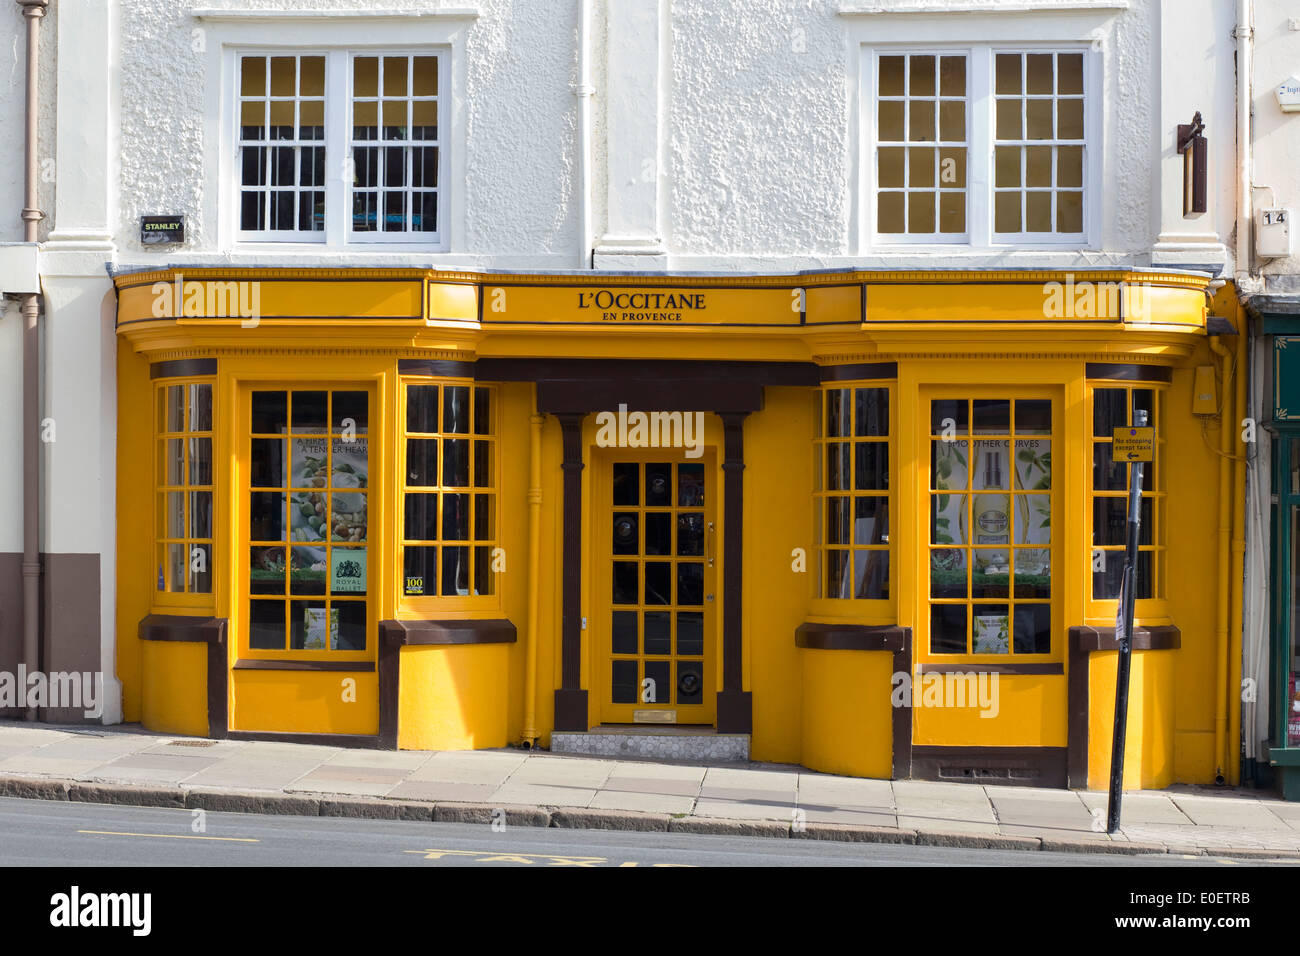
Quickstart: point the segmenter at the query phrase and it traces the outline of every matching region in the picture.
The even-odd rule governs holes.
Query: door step
[[[552,732],[550,752],[602,756],[651,758],[696,761],[749,761],[750,734],[719,734],[713,728],[633,725],[601,725],[587,732]]]

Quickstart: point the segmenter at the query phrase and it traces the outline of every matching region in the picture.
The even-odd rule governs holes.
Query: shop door
[[[922,549],[924,590],[921,612],[920,659],[968,663],[977,670],[981,664],[1029,663],[1063,659],[1064,647],[1060,630],[1060,587],[1053,587],[1053,569],[1058,567],[1060,498],[1053,477],[1052,454],[1059,413],[1052,395],[1008,388],[993,392],[948,389],[923,396],[922,418],[930,424],[927,451],[930,479],[927,492],[928,546]]]
[[[658,451],[648,458],[622,451],[605,459],[598,471],[603,492],[593,527],[596,561],[594,581],[594,662],[601,723],[648,723],[713,725],[715,710],[717,540],[715,480],[711,453],[695,460]]]
[[[369,546],[372,537],[370,483],[369,427],[373,396],[365,387],[253,387],[241,393],[245,462],[239,492],[245,506],[240,511],[239,609],[232,723],[234,729],[308,733],[377,733],[375,574]]]

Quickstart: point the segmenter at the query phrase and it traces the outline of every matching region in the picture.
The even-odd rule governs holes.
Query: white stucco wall
[[[658,92],[662,239],[669,268],[707,270],[930,266],[936,253],[964,266],[1148,265],[1157,235],[1182,223],[1167,223],[1169,118],[1231,93],[1230,69],[1205,71],[1204,89],[1160,93],[1161,29],[1174,29],[1159,0],[1079,6],[1063,0],[907,3],[875,0],[884,13],[846,17],[841,0],[769,0],[758,9],[743,0],[618,0],[658,7],[669,27],[660,39],[666,64]],[[915,37],[915,43],[1029,39],[1092,40],[1105,63],[1104,162],[1096,248],[1043,250],[955,248],[894,251],[862,246],[857,223],[861,202],[857,77],[861,44],[885,33]],[[463,143],[464,163],[447,187],[461,192],[463,217],[453,221],[448,252],[348,249],[348,261],[465,268],[570,269],[578,265],[576,97],[579,3],[550,0],[469,0],[478,15],[464,26],[464,81],[452,94],[462,112],[454,133]],[[143,266],[163,261],[338,262],[339,251],[223,248],[217,226],[220,180],[211,174],[215,127],[205,119],[224,79],[211,48],[222,45],[229,27],[191,15],[203,5],[175,0],[133,0],[120,14],[122,124],[120,220],[115,235],[122,264]],[[597,242],[608,226],[607,106],[604,93],[623,64],[608,55],[609,0],[594,0],[592,40],[593,108],[592,221]],[[191,239],[183,249],[147,250],[137,242],[140,214],[184,213]],[[313,10],[384,10],[366,0],[318,0]],[[1220,41],[1217,22],[1192,24],[1203,33],[1195,48],[1209,53]],[[378,19],[350,23],[340,43],[373,37]],[[274,11],[286,5],[266,0],[229,0],[221,9]],[[1218,212],[1209,225],[1197,224],[1203,243],[1222,242],[1223,218]],[[429,19],[410,20],[406,42],[418,43],[434,34]],[[296,32],[267,22],[261,37],[291,45]],[[1230,118],[1215,113],[1216,146],[1230,142]],[[434,0],[411,0],[402,9],[436,11]],[[925,5],[943,12],[906,13]]]
[[[1300,28],[1300,5],[1292,0],[1257,0],[1254,25],[1256,41],[1254,65],[1254,160],[1253,185],[1272,187],[1272,196],[1265,188],[1254,191],[1256,209],[1274,203],[1300,214],[1300,117],[1300,112],[1285,113],[1280,110],[1274,92],[1275,87],[1291,76],[1300,76],[1300,29],[1292,29],[1292,20]],[[1270,290],[1300,292],[1300,258],[1299,254],[1288,259],[1272,259],[1261,262],[1261,270],[1269,276]],[[1296,250],[1300,253],[1300,235],[1295,235]]]

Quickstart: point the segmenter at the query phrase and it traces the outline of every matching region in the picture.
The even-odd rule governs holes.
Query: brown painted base
[[[287,733],[229,730],[228,739],[244,741],[264,741],[329,746],[356,749],[379,749],[379,737],[375,735],[361,735],[314,733]]]
[[[719,734],[751,734],[753,722],[752,717],[752,693],[743,691],[722,691],[717,694],[717,712],[716,729]]]
[[[950,782],[964,782],[982,785],[999,784],[1064,789],[1066,785],[1067,748],[1029,747],[955,747],[913,746],[911,752],[911,777],[915,779]]]
[[[555,711],[554,730],[564,732],[585,732],[589,730],[588,707],[588,692],[584,689],[557,689],[555,693]]]

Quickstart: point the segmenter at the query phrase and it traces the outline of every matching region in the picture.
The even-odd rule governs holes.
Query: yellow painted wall
[[[245,731],[271,731],[287,733],[313,733],[374,735],[378,733],[378,687],[375,673],[356,672],[265,670],[238,670],[231,671],[234,705],[230,717],[231,729]],[[354,702],[344,698],[354,693]],[[353,689],[349,690],[347,681],[353,681]]]
[[[811,649],[799,649],[802,666],[802,731],[799,763],[814,770],[829,773],[885,779],[892,777],[892,708],[891,699],[892,653]]]
[[[1171,507],[1168,529],[1169,578],[1168,583],[1169,617],[1181,630],[1181,648],[1164,654],[1171,656],[1178,693],[1174,704],[1175,749],[1172,782],[1208,783],[1214,780],[1215,653],[1217,589],[1218,475],[1218,427],[1214,424],[1203,433],[1201,420],[1191,414],[1194,366],[1213,364],[1214,355],[1201,343],[1192,359],[1174,371],[1166,407],[1168,465],[1165,474]],[[1163,619],[1143,623],[1167,623]]]
[[[154,579],[152,553],[152,483],[146,469],[143,474],[140,463],[152,461],[153,424],[152,395],[148,359],[133,350],[129,342],[119,338],[117,360],[117,434],[116,529],[116,674],[122,684],[124,721],[141,721],[143,712],[142,654],[138,631],[139,622],[150,613]]]
[[[1124,789],[1161,789],[1175,782],[1175,714],[1176,704],[1175,651],[1133,651],[1131,666],[1129,704],[1125,746]],[[1109,785],[1114,721],[1117,651],[1092,653],[1089,671],[1089,727],[1088,788],[1096,790],[1106,790]]]
[[[140,641],[142,653],[140,720],[146,730],[206,737],[209,731],[207,705],[207,644],[164,641]]]
[[[511,694],[507,679],[512,650],[519,646],[508,644],[415,646],[402,648],[400,655],[401,671],[399,686],[398,748],[415,750],[461,750],[505,747],[509,740],[509,713],[520,695]]]
[[[1059,675],[998,675],[997,683],[989,685],[994,701],[986,711],[976,706],[922,706],[913,708],[913,744],[919,746],[1065,747],[1067,743],[1066,679]],[[960,667],[967,673],[980,669],[977,663]],[[921,675],[922,682],[930,675]]]
[[[815,426],[814,399],[807,388],[767,388],[763,410],[749,416],[745,425],[744,511],[746,526],[744,541],[744,606],[742,625],[745,661],[745,689],[753,692],[753,731],[750,754],[757,760],[799,763],[806,734],[800,727],[808,679],[801,677],[801,665],[807,654],[795,646],[795,629],[806,620],[817,568],[813,548],[812,459],[810,439]],[[794,548],[804,549],[803,571],[796,570]]]

